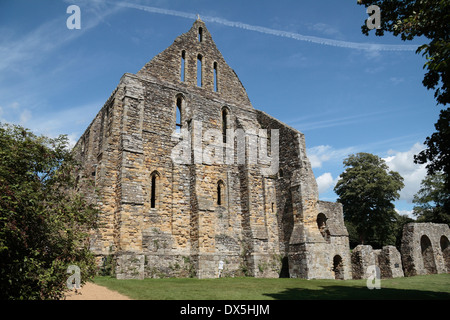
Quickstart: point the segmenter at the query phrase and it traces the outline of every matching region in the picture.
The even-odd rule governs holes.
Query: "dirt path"
[[[73,291],[66,295],[66,300],[131,300],[131,299],[117,292],[110,290],[105,287],[97,285],[91,282],[87,282],[81,289],[77,290],[77,294]]]

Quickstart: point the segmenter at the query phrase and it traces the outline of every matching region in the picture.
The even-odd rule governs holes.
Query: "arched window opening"
[[[197,57],[197,85],[198,87],[202,87],[202,55],[199,54]]]
[[[198,34],[198,41],[201,42],[203,41],[203,31],[202,27],[199,27]]]
[[[178,97],[176,103],[176,132],[179,133],[181,132],[182,124],[182,97]]]
[[[223,143],[225,143],[227,142],[226,137],[228,126],[228,112],[227,108],[223,108],[222,111],[222,127]]]
[[[185,64],[186,54],[185,50],[183,50],[181,56],[181,71],[180,69],[181,79],[180,79],[183,83],[185,80]]]
[[[218,72],[217,68],[218,66],[217,62],[214,62],[213,66],[214,72],[214,91],[217,92],[218,92],[218,82],[217,75],[218,77]]]
[[[159,175],[157,172],[153,172],[151,175],[151,179],[150,198],[151,208],[156,208],[158,192],[158,183]]]
[[[421,250],[423,261],[424,269],[426,270],[428,274],[433,274],[437,273],[437,271],[434,257],[432,245],[430,239],[425,235],[423,235],[420,240]]]
[[[446,236],[442,235],[440,239],[440,243],[442,254],[444,259],[444,263],[448,273],[449,271],[450,273],[450,245],[449,240]]]
[[[344,280],[344,269],[342,257],[338,255],[335,255],[333,259],[333,270],[335,277],[336,280]]]
[[[279,173],[279,178],[283,178],[284,174],[283,170],[280,168]]]
[[[317,217],[317,225],[320,232],[324,239],[328,242],[330,242],[330,233],[328,227],[326,223],[327,218],[326,217],[323,213],[319,213]]]
[[[225,185],[221,179],[217,184],[217,205],[221,206],[225,205]]]

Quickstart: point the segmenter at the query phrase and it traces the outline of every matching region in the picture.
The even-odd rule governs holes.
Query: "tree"
[[[414,215],[418,217],[416,221],[424,222],[445,223],[450,224],[450,213],[445,210],[445,204],[449,202],[449,194],[445,192],[444,180],[444,176],[441,172],[436,174],[426,176],[422,181],[421,188],[415,196],[414,195],[413,203],[417,204],[414,208]]]
[[[75,180],[73,174],[76,164],[69,151],[67,136],[61,136],[55,139],[35,135],[28,130],[20,126],[0,124],[0,299],[57,299],[63,297],[69,275],[67,269],[69,265],[77,265],[81,270],[81,281],[87,280],[95,274],[95,260],[89,249],[88,234],[91,229],[96,227],[98,211],[93,205],[87,203],[82,196],[74,191]]]
[[[450,29],[448,25],[450,18],[450,2],[445,0],[359,0],[358,3],[365,6],[376,5],[381,8],[381,26],[374,32],[378,36],[383,36],[385,31],[390,32],[395,36],[401,36],[402,41],[411,40],[418,37],[427,38],[430,42],[419,46],[416,53],[421,53],[426,59],[424,67],[427,71],[422,82],[427,89],[435,90],[434,95],[438,105],[444,106],[450,102]],[[450,108],[441,110],[439,118],[435,125],[436,131],[423,143],[428,147],[414,157],[415,163],[427,164],[428,176],[440,172],[444,173],[445,177],[444,191],[450,195]],[[450,213],[450,196],[442,206]],[[370,30],[367,26],[363,24],[362,32],[368,36]]]
[[[397,216],[398,216],[394,209],[393,201],[399,198],[399,191],[404,187],[403,180],[399,173],[393,171],[389,171],[385,161],[377,156],[367,153],[360,153],[350,156],[344,160],[345,171],[340,176],[334,190],[339,197],[337,201],[343,204],[344,220],[350,222],[356,230],[361,244],[372,243],[379,246],[389,244],[394,244],[395,240],[393,233]]]
[[[435,124],[436,132],[431,135],[431,137],[427,137],[425,144],[429,147],[414,157],[416,163],[426,164],[427,172],[429,176],[437,175],[442,175],[443,183],[441,191],[446,193],[445,201],[442,203],[442,207],[448,212],[450,212],[450,109],[448,108],[445,110],[441,110],[440,116],[438,122]]]
[[[450,82],[450,29],[447,24],[450,20],[450,2],[445,0],[359,0],[358,4],[366,6],[377,5],[381,10],[381,21],[380,28],[375,31],[376,36],[383,36],[385,31],[390,32],[395,36],[400,36],[403,41],[412,40],[417,37],[424,37],[431,40],[428,44],[424,44],[418,47],[416,53],[421,53],[425,56],[427,61],[424,66],[427,70],[423,80],[423,84],[426,88],[435,90],[435,96],[437,103],[445,105],[450,102],[450,94],[449,90]],[[370,31],[365,23],[362,27],[362,33],[368,35]]]

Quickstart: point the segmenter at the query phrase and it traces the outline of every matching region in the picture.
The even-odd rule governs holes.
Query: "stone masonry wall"
[[[279,277],[286,260],[291,277],[348,279],[351,274],[348,251],[348,237],[342,218],[342,206],[318,201],[317,185],[306,152],[304,135],[263,112],[253,108],[240,80],[221,55],[204,23],[198,19],[189,31],[175,39],[174,43],[144,66],[137,74],[124,74],[115,90],[76,145],[73,151],[84,167],[78,174],[80,191],[91,195],[91,200],[99,204],[102,212],[100,229],[92,236],[92,249],[99,257],[113,255],[116,263],[116,274],[119,279],[170,276],[216,277],[223,262],[222,276],[247,275],[258,277]],[[272,129],[279,133],[279,148],[271,148],[276,134]],[[245,132],[245,140],[233,139],[240,131]],[[201,62],[201,84],[198,80],[197,66]],[[318,223],[320,214],[325,216],[326,226]]]
[[[449,248],[450,230],[448,224],[422,223],[409,223],[404,226],[401,247],[401,252],[405,275],[409,276],[438,273],[445,273],[450,272],[450,266],[449,262],[450,256]]]

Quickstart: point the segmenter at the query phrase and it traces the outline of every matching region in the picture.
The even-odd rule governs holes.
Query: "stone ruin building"
[[[442,273],[450,273],[450,229],[447,224],[425,223],[410,223],[404,226],[401,247],[402,261],[405,274],[407,276]]]
[[[447,224],[427,223],[407,223],[403,228],[400,251],[394,246],[385,246],[381,249],[374,250],[370,245],[358,245],[351,252],[352,279],[366,279],[375,275],[369,271],[374,269],[369,266],[378,266],[379,278],[394,278],[406,276],[446,273],[450,273],[450,229]]]
[[[101,208],[101,227],[92,235],[91,246],[100,263],[113,256],[116,277],[122,279],[167,276],[194,276],[200,278],[240,275],[259,277],[288,277],[344,279],[352,278],[348,234],[344,225],[342,205],[318,200],[317,184],[307,157],[304,135],[262,111],[255,109],[237,75],[227,64],[203,22],[199,18],[189,31],[176,38],[172,45],[155,57],[135,74],[125,73],[109,98],[74,147],[74,152],[83,169],[78,173],[78,188],[87,195],[91,195]]]
[[[304,134],[252,106],[245,89],[234,71],[228,66],[203,22],[199,18],[189,31],[175,39],[171,46],[156,56],[135,74],[125,73],[114,91],[74,147],[74,154],[83,167],[78,173],[78,188],[100,206],[101,227],[92,235],[91,249],[97,255],[100,266],[112,256],[116,275],[118,279],[170,276],[208,278],[223,276],[245,275],[257,277],[296,277],[310,279],[368,279],[370,266],[378,266],[381,278],[391,278],[421,274],[450,272],[449,225],[412,223],[405,225],[400,253],[393,245],[374,251],[371,246],[359,245],[350,252],[348,234],[344,223],[342,205],[318,200],[318,187],[306,154]]]

